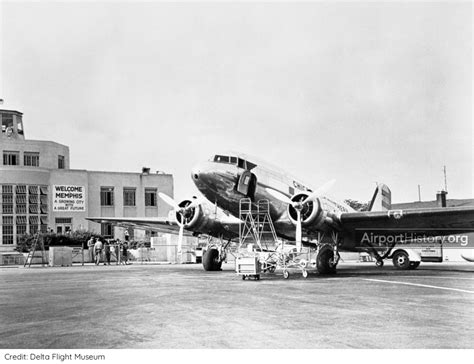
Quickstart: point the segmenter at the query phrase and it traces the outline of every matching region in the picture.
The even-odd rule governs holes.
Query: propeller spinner
[[[178,254],[181,254],[182,243],[183,239],[184,227],[189,221],[188,220],[193,216],[189,216],[189,212],[194,208],[198,206],[202,203],[202,200],[198,198],[193,200],[192,202],[184,206],[180,206],[174,199],[167,195],[161,192],[157,193],[161,199],[175,210],[175,212],[181,216],[181,219],[177,219],[180,227],[178,237]]]

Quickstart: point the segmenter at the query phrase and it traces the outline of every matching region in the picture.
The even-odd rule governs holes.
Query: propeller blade
[[[193,208],[198,206],[203,203],[204,199],[199,197],[197,198],[192,200],[192,201],[189,205],[184,208],[186,209]]]
[[[180,226],[178,238],[178,244],[177,251],[178,249],[178,254],[181,254],[182,242],[183,240],[184,224],[181,224]]]
[[[295,239],[296,243],[296,247],[298,252],[301,252],[302,244],[302,228],[301,215],[301,211],[300,209],[296,209],[297,216],[296,233]]]
[[[266,191],[271,195],[282,202],[287,203],[285,204],[293,205],[293,201],[290,200],[287,196],[280,192],[270,188],[265,188]]]
[[[181,208],[172,198],[165,194],[161,192],[158,193],[158,194],[161,199],[166,203],[175,209],[175,210],[179,211]]]
[[[327,192],[333,186],[336,181],[335,179],[334,179],[327,182],[323,185],[310,194],[308,196],[302,203],[303,205],[309,202],[316,200],[316,198],[320,197],[323,193]]]

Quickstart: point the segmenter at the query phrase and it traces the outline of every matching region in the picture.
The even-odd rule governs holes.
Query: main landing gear
[[[317,255],[316,264],[317,269],[320,274],[336,274],[336,268],[340,258],[338,251],[338,233],[334,232],[331,235],[331,243],[320,243],[325,237],[320,235],[318,237],[318,251]]]
[[[203,267],[205,271],[219,271],[223,269],[221,267],[226,258],[226,248],[230,243],[230,239],[225,245],[221,236],[218,243],[213,242],[213,237],[209,237],[208,243],[206,251],[203,253],[202,260]]]

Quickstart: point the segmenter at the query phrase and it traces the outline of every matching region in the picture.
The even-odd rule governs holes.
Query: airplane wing
[[[392,210],[377,212],[361,212],[341,213],[340,220],[342,230],[346,233],[357,235],[357,232],[361,233],[365,232],[377,232],[378,235],[392,235],[396,232],[412,232],[418,235],[433,236],[439,236],[460,234],[474,231],[474,208],[457,207],[455,208],[441,208],[419,209]]]
[[[110,217],[89,217],[85,219],[98,223],[108,223],[119,226],[128,228],[129,227],[147,229],[163,233],[179,234],[179,226],[176,221],[173,221],[167,218],[161,218],[157,217],[151,218],[144,218]],[[193,236],[193,231],[188,230],[187,231],[185,227],[184,232],[184,236]]]
[[[179,226],[176,220],[172,220],[168,218],[162,218],[158,217],[150,218],[140,217],[136,218],[130,217],[89,217],[85,219],[98,223],[108,223],[119,226],[126,227],[131,227],[151,230],[163,233],[179,234]],[[203,223],[189,226],[185,226],[183,232],[184,236],[195,236],[201,234],[216,237],[222,237],[226,239],[233,239],[239,236],[239,220],[231,216],[227,218],[223,216],[219,218],[207,216],[207,220]]]

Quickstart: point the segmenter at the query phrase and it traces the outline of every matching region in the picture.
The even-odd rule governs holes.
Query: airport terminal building
[[[0,121],[2,128],[0,138],[0,150],[3,158],[0,167],[0,252],[13,251],[20,236],[26,233],[33,234],[39,231],[53,231],[60,234],[75,230],[86,230],[93,231],[107,237],[123,238],[124,228],[114,228],[109,224],[100,224],[88,221],[85,217],[166,217],[171,209],[157,197],[159,191],[173,197],[173,176],[161,172],[153,173],[147,168],[143,168],[141,172],[135,173],[93,171],[70,169],[69,147],[55,142],[26,139],[22,113],[18,111],[0,109]],[[128,231],[132,239],[143,239],[147,233],[142,230]]]

